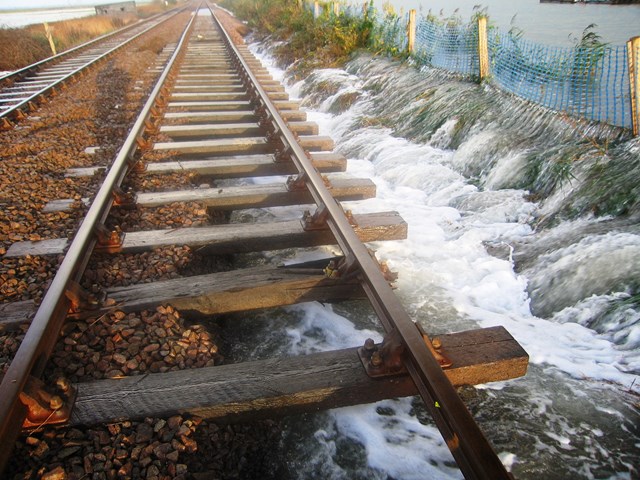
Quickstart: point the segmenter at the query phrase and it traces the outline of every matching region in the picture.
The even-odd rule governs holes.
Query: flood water
[[[491,22],[501,29],[509,30],[513,21],[516,26],[524,31],[525,38],[548,45],[563,46],[573,45],[570,35],[579,38],[585,28],[591,24],[597,24],[596,32],[601,35],[604,41],[616,45],[623,45],[629,38],[640,35],[640,4],[630,5],[603,5],[579,3],[574,4],[542,3],[536,0],[390,0],[396,11],[414,9],[426,15],[430,10],[435,14],[442,12],[445,17],[451,16],[457,10],[463,20],[468,20],[473,13],[476,5],[486,8]],[[376,5],[380,10],[383,1],[376,0]]]
[[[373,244],[378,256],[399,273],[396,292],[411,317],[432,334],[503,325],[530,355],[529,373],[523,378],[463,389],[460,393],[502,460],[518,479],[640,479],[640,299],[637,280],[640,276],[640,202],[637,181],[640,170],[640,140],[599,127],[582,132],[563,118],[498,91],[490,86],[454,80],[439,73],[362,53],[341,69],[319,70],[289,87],[291,97],[299,97],[309,116],[349,160],[348,175],[372,178],[377,185],[377,198],[344,205],[356,213],[397,210],[410,226],[407,240]],[[291,417],[273,456],[273,467],[263,478],[302,479],[458,479],[462,476],[420,400],[409,398],[339,409],[314,415]],[[378,340],[383,334],[372,310],[362,301],[336,305],[306,304],[235,318],[224,326],[230,345],[244,345],[229,355],[237,361],[359,346],[368,336]],[[260,221],[266,218],[300,219],[299,207],[283,207],[245,212]],[[330,249],[312,249],[305,253],[274,252],[273,261],[297,262],[337,253]],[[268,52],[254,46],[266,63],[271,61]],[[571,159],[568,175],[563,176],[561,166]],[[249,338],[260,339],[256,345],[246,344]],[[272,74],[282,77],[283,72],[272,67]]]

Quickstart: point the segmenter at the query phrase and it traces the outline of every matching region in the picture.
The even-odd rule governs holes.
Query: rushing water
[[[289,88],[291,96],[299,96],[322,131],[336,139],[337,150],[349,158],[349,175],[372,178],[377,186],[377,198],[346,205],[355,212],[398,210],[409,225],[408,240],[375,244],[377,255],[400,274],[396,291],[411,316],[433,334],[502,324],[530,354],[530,369],[524,378],[461,390],[462,396],[506,465],[521,479],[638,478],[640,461],[640,312],[637,288],[640,271],[640,206],[637,180],[640,167],[640,141],[605,127],[577,127],[575,122],[528,105],[493,89],[362,54],[342,69],[321,70]],[[418,399],[401,399],[289,418],[269,478],[392,479],[461,478],[449,452]],[[365,302],[355,301],[332,306],[314,303],[272,310],[251,318],[239,315],[226,323],[229,344],[237,346],[229,355],[237,360],[301,354],[358,345],[367,337],[382,338],[375,316]],[[300,208],[285,207],[243,212],[241,221],[255,217],[300,218]],[[311,249],[305,253],[273,252],[274,259],[289,263],[328,254],[325,249]],[[248,337],[261,339],[258,345],[246,345]]]

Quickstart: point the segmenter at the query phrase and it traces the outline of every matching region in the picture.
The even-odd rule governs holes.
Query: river
[[[48,22],[53,22],[96,15],[95,14],[95,8],[66,8],[62,9],[49,9],[25,11],[0,11],[0,28],[18,28],[33,24]]]
[[[46,8],[46,5],[50,5],[62,2],[49,2],[43,1],[38,4],[22,2],[17,7],[13,5],[9,7],[5,5],[0,5],[0,28],[19,28],[34,24],[38,24],[46,22],[54,22],[86,17],[95,15],[95,5],[110,3],[118,3],[107,0],[85,1],[76,1],[70,0],[66,2],[64,7]],[[152,0],[137,0],[137,5],[148,3]],[[37,6],[41,8],[33,8]]]

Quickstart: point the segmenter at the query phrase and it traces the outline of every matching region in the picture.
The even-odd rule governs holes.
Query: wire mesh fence
[[[625,47],[600,45],[595,47],[551,47],[520,39],[516,39],[497,30],[489,32],[489,58],[491,69],[491,80],[502,88],[519,96],[557,111],[562,111],[571,115],[627,128],[632,127],[628,67]]]
[[[466,76],[476,77],[479,69],[478,42],[478,34],[477,25],[472,23],[467,25],[447,24],[438,24],[423,18],[416,26],[416,43],[413,55],[422,65],[428,65]]]
[[[489,76],[484,80],[527,100],[570,115],[625,128],[637,128],[637,107],[631,105],[638,102],[636,88],[640,59],[640,42],[633,47],[607,45],[597,41],[579,42],[573,47],[548,46],[523,39],[512,31],[506,32],[491,26],[487,33]],[[410,56],[420,65],[438,68],[471,80],[480,79],[480,62],[478,21],[471,21],[466,24],[459,20],[442,19],[431,16],[419,18],[415,26],[415,46]],[[347,7],[340,14],[360,17],[366,15],[375,19],[371,45],[375,51],[394,54],[407,51],[408,39],[408,15],[399,16],[388,9],[381,15],[371,7]]]
[[[554,110],[565,112],[571,115],[626,128],[632,128],[632,117],[629,82],[629,70],[626,47],[597,44],[593,46],[557,47],[544,45],[529,41],[492,27],[488,33],[488,54],[490,73],[488,80],[504,90]],[[443,69],[474,79],[478,79],[479,59],[477,23],[449,25],[422,18],[416,26],[416,49],[413,55],[421,64]]]

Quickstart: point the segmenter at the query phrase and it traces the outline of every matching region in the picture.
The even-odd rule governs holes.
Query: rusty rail
[[[399,334],[408,356],[403,362],[464,476],[468,479],[507,479],[511,477],[468,410],[445,375],[440,365],[426,345],[422,336],[394,293],[366,247],[355,234],[344,211],[332,196],[318,173],[241,55],[209,6],[211,12],[216,20],[246,86],[250,94],[272,126],[271,133],[282,141],[285,150],[281,153],[289,156],[296,165],[315,201],[321,214],[326,220],[349,264],[357,265],[362,284],[372,305],[388,334],[392,332]]]
[[[22,424],[26,415],[26,408],[21,402],[19,398],[30,377],[40,377],[58,338],[71,303],[66,295],[72,283],[79,282],[96,242],[96,230],[105,220],[113,203],[113,190],[120,185],[128,170],[134,167],[133,161],[137,146],[137,140],[145,129],[145,124],[151,113],[152,108],[162,94],[162,86],[180,54],[194,24],[195,16],[193,16],[185,29],[175,50],[113,163],[86,216],[79,228],[17,352],[0,385],[0,446],[0,473],[4,468],[12,451],[12,447],[20,433]]]

